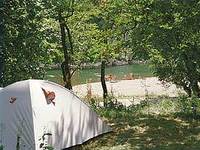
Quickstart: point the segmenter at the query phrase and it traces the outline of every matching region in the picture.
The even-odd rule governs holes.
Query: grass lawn
[[[200,119],[193,119],[191,115],[187,115],[179,110],[179,106],[176,100],[167,99],[157,102],[150,103],[147,105],[141,107],[139,105],[133,109],[129,110],[109,109],[97,109],[98,113],[105,119],[112,128],[113,132],[106,134],[91,140],[79,148],[85,150],[148,150],[200,150]]]

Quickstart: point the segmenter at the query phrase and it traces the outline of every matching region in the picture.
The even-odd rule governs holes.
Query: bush
[[[180,111],[186,114],[193,114],[191,115],[196,116],[200,114],[200,98],[195,97],[191,97],[181,96],[180,98],[179,96],[178,102],[179,100],[179,105]]]

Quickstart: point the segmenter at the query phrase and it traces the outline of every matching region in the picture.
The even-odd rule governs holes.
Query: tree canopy
[[[16,81],[25,79],[30,78],[43,78],[44,72],[44,67],[47,62],[48,58],[48,52],[43,46],[44,33],[43,35],[41,20],[42,18],[40,14],[41,8],[37,1],[5,1],[4,8],[4,17],[5,21],[4,22],[5,29],[4,38],[4,64],[5,64],[3,76],[3,84],[6,85]]]
[[[200,4],[199,2],[194,0],[195,1],[156,1],[149,5],[148,27],[149,37],[148,41],[150,50],[150,58],[155,68],[155,73],[161,80],[170,81],[182,87],[186,90],[189,95],[193,94],[199,97],[200,95],[200,90],[198,85],[200,72],[199,71],[200,63],[199,59],[200,53],[199,45],[200,41],[200,23],[200,11],[199,13]]]
[[[64,75],[68,75],[65,80],[70,80],[75,68],[80,68],[82,63],[95,62],[107,62],[114,59],[129,61],[133,59],[141,59],[150,61],[154,69],[155,74],[162,80],[173,82],[177,85],[182,87],[187,91],[188,95],[193,95],[200,96],[200,90],[198,85],[200,70],[199,72],[200,64],[199,58],[200,54],[199,46],[200,40],[199,28],[200,30],[200,2],[196,0],[184,1],[173,0],[167,1],[151,0],[137,1],[127,0],[82,0],[84,1],[72,0],[68,1],[54,0],[47,1],[41,0],[28,1],[22,0],[12,1],[4,1],[5,5],[1,5],[3,11],[1,19],[5,22],[1,26],[1,33],[4,29],[3,38],[0,51],[0,75],[3,67],[3,77],[1,81],[5,86],[15,81],[31,78],[43,78],[47,64],[65,63]]]

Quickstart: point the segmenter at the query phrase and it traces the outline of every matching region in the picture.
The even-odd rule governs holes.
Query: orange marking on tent
[[[49,104],[52,103],[55,107],[55,101],[54,103],[55,97],[56,97],[55,92],[51,91],[46,91],[43,87],[42,89],[44,94],[47,101],[47,104]],[[49,100],[51,102],[49,103],[48,102]]]

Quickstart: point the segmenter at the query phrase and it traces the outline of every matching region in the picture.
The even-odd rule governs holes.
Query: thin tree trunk
[[[66,36],[65,25],[65,21],[63,17],[62,16],[61,12],[59,10],[59,21],[61,33],[61,37],[62,45],[64,53],[64,61],[61,66],[62,71],[63,75],[63,80],[65,83],[65,87],[69,89],[70,90],[72,89],[71,80],[70,65],[69,66],[70,59],[67,46],[66,43]]]
[[[192,93],[193,94],[198,97],[200,97],[200,89],[198,83],[198,77],[199,79],[197,69],[197,65],[193,62],[192,61],[187,55],[186,53],[182,54],[184,55],[185,63],[187,71],[188,77],[189,77],[190,85],[190,86]]]
[[[197,80],[193,80],[191,84],[192,90],[194,95],[198,97],[200,97],[200,89],[198,83],[198,81]]]
[[[108,106],[107,105],[107,103],[106,99],[108,95],[107,88],[105,80],[105,71],[106,61],[104,60],[102,60],[101,65],[101,83],[103,90],[103,95],[104,103],[104,107]]]
[[[190,87],[185,84],[181,85],[183,86],[183,88],[190,98],[192,95],[192,91]]]

